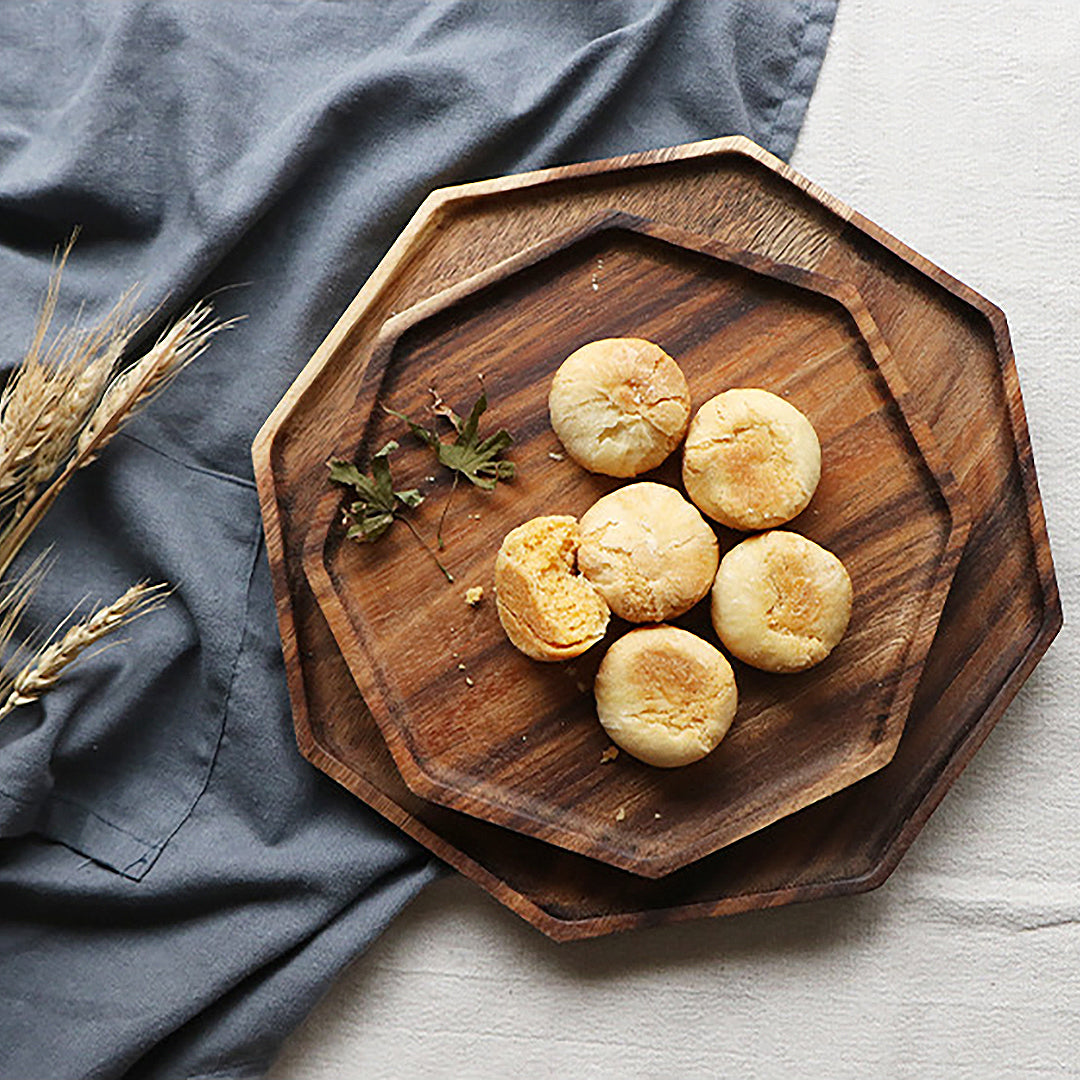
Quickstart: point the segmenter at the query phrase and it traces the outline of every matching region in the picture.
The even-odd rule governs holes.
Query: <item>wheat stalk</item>
[[[148,400],[159,392],[184,368],[205,351],[214,335],[237,321],[217,322],[208,303],[200,302],[178,319],[143,357],[116,377],[110,384],[80,433],[76,446],[77,468],[90,463],[111,439],[122,424],[137,412]]]
[[[120,343],[120,337],[109,338],[106,350],[101,353],[102,365],[100,373],[85,363],[81,372],[90,384],[84,400],[94,403],[88,413],[76,399],[80,394],[77,381],[70,384],[65,400],[71,411],[72,425],[59,418],[53,425],[48,451],[38,451],[38,467],[24,472],[20,495],[14,502],[14,512],[0,532],[0,574],[5,572],[35,526],[39,523],[73,473],[92,462],[123,425],[169,382],[207,348],[213,336],[237,321],[217,322],[209,305],[200,302],[173,324],[144,356],[111,380],[103,392],[98,392],[96,380],[110,371],[114,363],[103,364]]]
[[[15,487],[31,476],[37,484],[53,472],[98,401],[122,353],[145,320],[132,313],[136,290],[127,290],[96,327],[84,328],[77,324],[62,330],[46,345],[56,307],[62,275],[74,237],[55,262],[44,302],[36,321],[33,339],[20,366],[10,375],[0,395],[0,492]]]
[[[218,322],[207,304],[199,303],[166,330],[143,356],[118,374],[120,360],[149,317],[133,313],[137,290],[128,290],[98,324],[88,328],[76,321],[50,337],[63,272],[75,239],[75,235],[57,256],[28,350],[0,392],[0,576],[5,572],[73,474],[96,458],[127,421],[207,348],[214,335],[237,320]],[[166,595],[165,586],[140,583],[84,619],[69,625],[70,615],[20,669],[28,644],[11,649],[21,616],[44,574],[42,556],[15,583],[0,583],[0,646],[7,658],[0,666],[0,720],[20,705],[37,699],[54,685],[65,669],[90,647],[121,626],[161,606]]]
[[[18,374],[11,401],[0,422],[8,455],[0,472],[0,492],[12,492],[5,501],[14,504],[13,516],[18,516],[31,504],[41,484],[50,479],[75,447],[75,442],[103,391],[115,362],[115,355],[105,353],[89,360],[84,366],[25,369]]]
[[[0,585],[0,644],[5,654],[0,670],[0,698],[9,692],[12,682],[12,672],[18,665],[26,650],[26,644],[20,641],[13,649],[10,644],[15,638],[20,621],[27,605],[40,585],[46,571],[45,562],[47,553],[41,553],[13,583],[5,582]]]
[[[56,262],[29,349],[0,392],[0,509],[10,525],[32,504],[40,486],[51,478],[75,449],[78,437],[95,410],[123,352],[146,319],[132,313],[136,290],[128,290],[97,325],[86,329],[77,323],[58,332],[47,344],[61,278],[71,247],[70,242]]]
[[[142,582],[133,586],[111,603],[98,608],[89,616],[73,624],[42,646],[26,664],[6,680],[2,690],[7,693],[0,707],[0,719],[19,706],[36,700],[53,687],[65,670],[89,648],[117,629],[161,607],[169,590],[162,584],[152,585]]]

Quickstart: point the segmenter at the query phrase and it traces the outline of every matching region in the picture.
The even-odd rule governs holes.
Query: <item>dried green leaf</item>
[[[411,419],[405,414],[388,407],[384,407],[387,413],[405,422],[409,427],[413,434],[433,450],[437,449],[440,440],[437,434]]]
[[[502,429],[478,442],[479,420],[488,407],[487,392],[483,389],[465,421],[437,396],[432,412],[449,420],[457,436],[452,442],[441,439],[437,432],[414,421],[406,415],[394,410],[386,410],[406,422],[412,432],[434,451],[440,463],[483,490],[492,490],[499,480],[512,480],[517,472],[514,463],[499,458],[514,441],[507,429]]]
[[[327,462],[332,481],[352,488],[358,497],[344,512],[348,524],[347,537],[363,542],[374,542],[389,529],[398,513],[404,509],[413,509],[423,501],[423,496],[415,489],[394,491],[388,456],[399,447],[392,439],[372,457],[370,477],[361,472],[354,463],[334,458]]]
[[[452,441],[443,440],[435,430],[423,426],[404,414],[388,408],[387,412],[404,421],[418,438],[434,452],[439,462],[454,473],[454,484],[440,520],[436,538],[439,548],[443,547],[442,530],[448,507],[459,479],[463,477],[479,489],[491,491],[500,480],[509,481],[516,476],[516,465],[500,457],[514,441],[507,429],[501,429],[478,442],[479,421],[488,406],[486,391],[482,387],[480,395],[464,420],[436,394],[432,410],[435,415],[445,418],[453,427],[457,437]]]
[[[407,519],[402,516],[406,511],[417,508],[425,497],[416,489],[394,490],[389,460],[390,454],[398,448],[398,443],[391,439],[371,459],[371,476],[365,475],[354,463],[333,457],[327,462],[331,481],[352,488],[358,498],[343,511],[347,538],[370,544],[382,537],[398,519],[402,519],[419,542],[428,550],[448,581],[453,581],[453,577]]]

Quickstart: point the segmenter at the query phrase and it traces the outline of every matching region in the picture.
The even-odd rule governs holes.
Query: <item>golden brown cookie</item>
[[[704,639],[674,626],[653,626],[636,628],[614,642],[603,659],[594,683],[598,717],[614,744],[647,764],[668,768],[689,764],[702,758],[718,745],[731,725],[738,704],[734,674],[726,658]]]
[[[575,563],[579,533],[577,520],[571,516],[557,515],[531,519],[507,533],[497,554],[494,573],[497,612],[510,641],[525,654],[537,660],[558,661],[580,655],[604,636],[609,616],[607,604],[586,578],[576,572]]]
[[[662,622],[685,612],[706,595],[713,582],[720,557],[715,534],[696,509],[673,487],[651,482],[639,482],[623,486],[598,500],[581,518],[578,565],[582,573],[593,583],[616,615],[633,622]]]
[[[570,457],[589,471],[619,477],[635,476],[659,466],[684,438],[690,414],[690,397],[686,379],[675,361],[658,346],[646,340],[634,338],[611,338],[591,342],[573,352],[556,371],[549,394],[549,411],[552,426]]]
[[[806,416],[784,399],[762,389],[731,389],[703,403],[690,424],[683,456],[683,481],[690,499],[708,516],[729,527],[749,531],[771,528],[797,517],[808,504],[820,479],[821,455],[817,434]]]
[[[799,534],[776,530],[749,538],[730,550],[721,561],[711,597],[712,621],[722,644],[735,656],[752,666],[771,672],[796,672],[820,663],[840,641],[848,625],[852,604],[852,583],[840,558]]]

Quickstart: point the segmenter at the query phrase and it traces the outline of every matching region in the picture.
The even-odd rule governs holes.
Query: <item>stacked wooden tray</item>
[[[993,306],[743,138],[733,138],[446,189],[430,196],[259,433],[254,453],[299,746],[307,758],[550,936],[563,939],[867,889],[883,881],[1055,635],[1062,618],[1004,317]],[[538,512],[580,512],[612,483],[548,457],[559,449],[545,417],[547,377],[562,358],[585,339],[622,334],[656,339],[685,365],[696,403],[730,385],[772,386],[804,404],[822,435],[826,478],[796,527],[832,547],[855,567],[857,608],[851,635],[825,664],[785,685],[740,671],[741,715],[721,750],[677,780],[625,759],[600,763],[606,742],[590,713],[589,665],[532,665],[505,643],[489,602],[472,613],[461,599],[465,585],[490,584],[490,561],[504,531]],[[404,448],[394,464],[408,487],[432,468],[375,401],[418,413],[429,384],[458,407],[469,406],[481,370],[492,394],[491,422],[515,431],[519,481],[493,495],[460,491],[448,527],[446,556],[461,588],[447,586],[404,529],[367,550],[343,542],[324,462],[332,455],[368,455],[391,436]],[[417,521],[430,532],[446,493],[437,479]]]

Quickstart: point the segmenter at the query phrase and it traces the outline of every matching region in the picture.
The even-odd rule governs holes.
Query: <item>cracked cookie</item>
[[[732,668],[724,656],[704,639],[680,628],[662,625],[636,628],[614,642],[603,659],[594,683],[598,717],[615,745],[647,764],[668,768],[686,765],[703,758],[719,744],[730,727],[737,705],[737,692]]]
[[[577,520],[568,514],[534,518],[510,531],[505,537],[496,556],[494,575],[497,613],[510,642],[529,657],[543,661],[557,661],[576,657],[603,638],[610,614],[606,602],[589,581],[576,570],[579,530]]]
[[[639,482],[624,486],[599,499],[581,518],[577,564],[617,616],[632,622],[662,622],[686,612],[709,592],[718,567],[719,557],[717,538],[699,512],[673,487],[651,482]]]
[[[552,427],[571,458],[588,471],[623,478],[638,475],[659,466],[682,441],[690,418],[690,396],[686,379],[676,362],[656,344],[639,338],[609,338],[591,342],[574,351],[556,371],[549,394],[549,410]]]
[[[776,530],[752,537],[733,547],[721,560],[711,595],[712,622],[722,643],[730,653],[754,667],[771,672],[797,672],[823,661],[840,641],[848,625],[852,604],[852,583],[840,558],[799,534]]]
[[[700,407],[689,426],[683,458],[683,481],[690,499],[708,516],[729,527],[747,532],[771,528],[795,518],[808,505],[820,479],[821,455],[817,434],[807,417],[783,398],[761,389],[731,389],[712,398]]]

